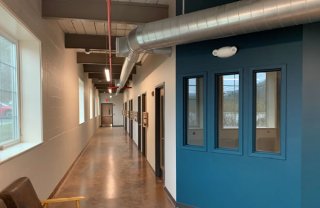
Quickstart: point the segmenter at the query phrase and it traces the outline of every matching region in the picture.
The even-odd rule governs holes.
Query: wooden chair
[[[2,199],[0,199],[0,208],[7,208]]]
[[[45,200],[41,202],[38,197],[30,181],[26,176],[15,181],[1,192],[0,193],[0,208],[47,208],[49,204],[65,202],[69,202],[71,201],[75,202],[76,208],[80,208],[80,200],[84,199],[84,197],[80,196],[81,197],[62,198],[58,198]]]

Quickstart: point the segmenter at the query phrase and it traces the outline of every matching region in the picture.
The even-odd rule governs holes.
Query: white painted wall
[[[173,48],[173,52],[171,57],[169,57],[158,55],[149,55],[143,62],[142,66],[137,70],[137,74],[134,76],[132,84],[133,88],[125,91],[124,96],[124,102],[133,99],[133,111],[138,111],[138,96],[144,93],[147,93],[146,100],[147,98],[147,111],[149,114],[149,126],[147,129],[147,159],[154,170],[155,168],[155,97],[152,96],[152,91],[154,91],[156,87],[162,84],[165,84],[165,170],[165,186],[176,200],[176,106],[176,57],[175,48]],[[138,130],[137,123],[133,121],[133,138],[136,143],[138,143]],[[171,16],[175,14],[175,1],[170,1],[170,14]]]
[[[124,102],[133,99],[133,111],[138,111],[138,96],[146,92],[147,106],[147,111],[149,114],[149,125],[147,129],[147,159],[154,170],[155,168],[155,98],[152,94],[156,87],[164,83],[165,87],[165,162],[166,169],[165,174],[165,185],[174,198],[176,195],[176,107],[175,109],[176,102],[175,59],[175,50],[173,54],[170,58],[156,55],[150,55],[143,63],[141,68],[137,70],[137,74],[133,80],[133,88],[125,91],[124,96]],[[138,129],[137,122],[133,122],[133,140],[138,144]]]
[[[116,97],[115,95],[110,98],[109,94],[104,93],[100,93],[100,103],[112,103],[113,105],[113,126],[122,126],[124,125],[123,114],[122,116],[123,104],[123,94],[118,94]]]
[[[76,54],[74,50],[66,50],[64,47],[64,34],[58,26],[56,22],[45,20],[41,18],[41,0],[30,0],[26,1],[16,0],[0,0],[0,2],[6,5],[15,15],[19,19],[35,34],[41,42],[42,57],[42,78],[43,138],[44,142],[40,145],[28,151],[5,162],[0,164],[0,189],[4,188],[11,182],[21,176],[26,176],[30,178],[40,198],[47,198],[79,154],[87,144],[88,140],[94,133],[99,124],[97,116],[89,121],[89,90],[92,86],[87,77],[83,72],[82,66],[76,64]],[[78,101],[78,76],[82,77],[85,83],[85,106],[86,110],[85,117],[86,122],[80,125],[78,123],[79,118]],[[32,123],[32,119],[28,122]]]

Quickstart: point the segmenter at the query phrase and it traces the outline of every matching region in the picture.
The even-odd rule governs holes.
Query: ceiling
[[[76,19],[75,19],[61,19],[56,21],[58,22],[58,23],[61,28],[65,33],[72,34],[78,34],[97,35],[106,35],[108,31],[107,25],[107,21],[82,20]],[[129,32],[137,27],[137,25],[135,24],[119,23],[112,23],[111,26],[111,35],[114,36],[124,36],[128,35]]]
[[[112,41],[111,45],[113,54],[112,63],[113,73],[112,71],[113,82],[108,84],[105,80],[104,69],[108,63],[106,48],[108,47],[107,40],[108,31],[106,18],[107,14],[106,0],[52,0],[42,0],[42,16],[46,19],[56,21],[65,34],[65,47],[77,49],[77,63],[83,64],[84,70],[93,81],[97,89],[101,92],[108,92],[107,87],[114,87],[120,77],[123,62],[124,58],[115,57],[115,41],[116,37],[127,36],[130,31],[134,29],[139,25],[168,17],[168,6],[169,0],[113,0],[111,10],[111,29]],[[85,51],[90,51],[90,54],[86,54]],[[134,75],[136,70],[132,70]],[[116,92],[115,87],[112,92]],[[132,73],[130,77],[132,80]]]
[[[157,4],[168,5],[170,0],[113,0],[113,2],[127,2],[142,3],[153,4]]]

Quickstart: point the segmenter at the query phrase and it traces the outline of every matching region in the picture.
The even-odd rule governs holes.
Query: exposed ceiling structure
[[[108,29],[107,28],[107,7],[106,0],[42,0],[42,17],[56,22],[65,33],[65,47],[77,49],[77,63],[84,65],[84,72],[87,72],[90,79],[92,79],[95,86],[100,92],[106,92],[110,84],[106,82],[104,70],[109,61],[106,54]],[[163,19],[168,17],[168,4],[169,0],[112,0],[111,15],[112,24],[111,29],[112,41],[111,45],[113,53],[115,54],[115,42],[116,37],[120,37],[127,36],[130,31],[134,29],[139,25]],[[122,66],[124,62],[124,58],[120,58],[115,56],[112,59],[112,69],[113,85],[114,87],[120,77]],[[132,74],[136,73],[135,67],[128,79],[132,79]],[[116,88],[113,88],[112,92],[116,92]]]

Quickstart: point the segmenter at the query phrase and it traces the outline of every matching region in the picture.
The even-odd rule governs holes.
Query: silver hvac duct
[[[120,54],[126,54],[130,52],[140,53],[152,49],[161,48],[198,41],[227,37],[261,31],[314,22],[320,20],[320,0],[243,0],[233,3],[227,4],[187,14],[149,23],[138,27],[134,30],[124,39],[120,39],[116,42],[120,45],[116,48],[121,48],[121,51],[116,52]],[[122,73],[130,73],[132,69],[128,68],[123,68]],[[128,80],[120,80],[121,83],[125,83]]]
[[[124,87],[132,70],[139,58],[139,53],[135,52],[130,52],[128,56],[125,60],[124,64],[123,64],[121,73],[120,77],[120,81],[118,86],[117,93],[118,94],[120,90]],[[125,72],[127,73],[124,73]]]

